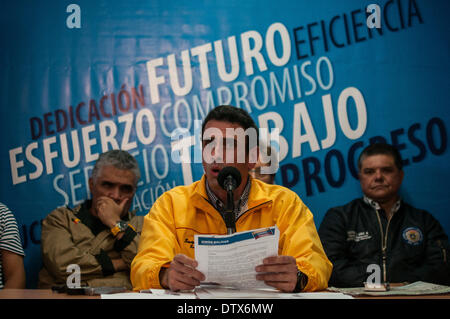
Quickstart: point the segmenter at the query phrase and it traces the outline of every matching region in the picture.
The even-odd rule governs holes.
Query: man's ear
[[[91,195],[94,188],[94,181],[92,177],[90,177],[88,181],[89,188]]]

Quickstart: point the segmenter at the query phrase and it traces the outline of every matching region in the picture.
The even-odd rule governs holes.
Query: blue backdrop
[[[449,91],[449,1],[408,0],[370,1],[351,0],[343,1],[171,1],[78,1],[16,1],[3,4],[1,12],[0,86],[1,124],[1,200],[13,210],[18,221],[26,253],[27,285],[34,288],[41,264],[40,251],[40,221],[55,207],[63,205],[74,206],[90,195],[87,186],[90,171],[100,152],[114,148],[126,149],[136,156],[141,166],[142,176],[133,204],[140,214],[146,214],[159,194],[171,188],[198,180],[203,172],[199,162],[198,123],[210,109],[220,104],[231,104],[246,109],[260,126],[279,130],[280,167],[275,181],[296,191],[313,213],[318,227],[328,208],[345,203],[361,195],[354,164],[363,147],[376,140],[384,140],[398,146],[404,159],[405,176],[401,195],[413,205],[430,211],[450,234],[449,199],[450,173],[448,169]],[[177,128],[183,129],[193,136],[190,145],[192,163],[181,164],[171,159],[177,144],[170,134]],[[378,4],[380,9],[378,21],[373,14],[365,10],[369,4]],[[367,22],[381,21],[380,28],[368,28]]]

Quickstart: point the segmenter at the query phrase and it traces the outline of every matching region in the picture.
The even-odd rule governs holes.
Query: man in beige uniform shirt
[[[43,267],[39,275],[39,288],[49,288],[55,285],[66,284],[67,278],[73,270],[79,267],[81,286],[97,287],[102,286],[131,288],[129,276],[129,270],[131,262],[135,256],[142,226],[142,216],[137,216],[129,210],[140,176],[139,168],[135,159],[126,151],[114,150],[101,154],[93,169],[89,183],[92,199],[86,201],[74,208],[60,207],[51,212],[44,220],[42,224],[41,249],[42,249]]]

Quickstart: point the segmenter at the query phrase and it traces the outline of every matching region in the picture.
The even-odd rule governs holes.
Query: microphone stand
[[[226,190],[227,190],[227,200],[226,207],[224,213],[225,222],[227,227],[227,233],[228,235],[232,234],[236,232],[235,220],[234,209],[234,199],[233,188],[232,186],[233,184],[231,180],[228,184],[229,185]],[[227,179],[231,179],[231,177],[227,177]]]

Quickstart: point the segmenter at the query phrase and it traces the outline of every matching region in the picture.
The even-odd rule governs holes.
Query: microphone
[[[241,183],[242,178],[240,173],[236,168],[231,166],[227,166],[220,171],[218,177],[218,182],[221,187],[228,192],[230,191],[234,191]]]
[[[234,207],[234,196],[233,191],[241,184],[242,178],[240,172],[236,168],[231,166],[227,166],[220,171],[218,177],[218,183],[223,189],[227,191],[227,200],[226,207],[224,213],[224,217],[227,228],[227,234],[233,234],[236,230],[235,224]]]

